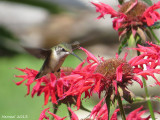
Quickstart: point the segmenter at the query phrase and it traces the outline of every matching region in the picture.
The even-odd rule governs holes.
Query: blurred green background
[[[39,67],[42,63],[43,62],[31,56],[21,54],[10,57],[1,57],[0,60],[0,79],[1,77],[0,86],[0,96],[1,94],[0,105],[1,109],[0,110],[1,118],[2,120],[2,116],[27,115],[28,115],[28,119],[35,120],[37,119],[40,113],[40,112],[43,108],[42,109],[43,101],[43,96],[39,97],[36,97],[32,99],[30,96],[25,96],[27,90],[25,86],[24,85],[18,86],[17,87],[13,81],[13,80],[18,81],[22,80],[20,79],[14,78],[14,75],[20,75],[24,74],[15,69],[15,67],[24,68],[29,67],[27,68],[39,69]]]

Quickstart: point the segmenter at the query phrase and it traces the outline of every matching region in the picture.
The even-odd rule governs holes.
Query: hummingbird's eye
[[[64,52],[66,52],[66,50],[64,48],[60,49]]]

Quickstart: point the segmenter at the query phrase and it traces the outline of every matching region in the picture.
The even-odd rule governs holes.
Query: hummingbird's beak
[[[69,53],[73,55],[76,57],[81,61],[84,61],[82,59],[73,52]]]

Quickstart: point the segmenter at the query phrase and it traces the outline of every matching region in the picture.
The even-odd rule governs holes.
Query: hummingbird
[[[70,54],[74,55],[76,57],[81,61],[82,61],[82,59],[76,55],[73,51],[75,49],[71,48],[74,46],[78,46],[78,44],[80,43],[76,42],[72,44],[62,43],[55,46],[50,49],[42,49],[32,48],[28,48],[24,47],[25,51],[26,50],[33,55],[39,58],[44,58],[45,60],[38,74],[36,75],[35,80],[49,73],[59,72],[60,71],[60,67],[61,67],[66,57]]]

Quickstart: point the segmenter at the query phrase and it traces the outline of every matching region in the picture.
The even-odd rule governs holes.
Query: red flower
[[[35,76],[39,72],[34,70],[26,68],[27,69],[18,69],[27,74],[20,76],[15,76],[18,77],[23,78],[23,80],[15,84],[19,85],[26,81],[27,81],[25,84],[28,88],[27,96],[30,92],[30,86],[33,82],[36,83],[33,87],[31,94],[33,98],[36,93],[39,97],[44,92],[45,106],[48,102],[49,98],[51,98],[52,103],[57,104],[63,103],[76,104],[77,107],[80,108],[81,100],[81,94],[86,93],[84,98],[92,96],[93,93],[98,93],[100,98],[102,92],[105,91],[105,96],[110,96],[113,101],[115,95],[120,94],[123,98],[129,102],[132,102],[132,92],[128,90],[127,86],[132,83],[133,80],[139,83],[141,87],[143,87],[142,80],[137,76],[143,76],[147,80],[149,76],[153,77],[156,81],[156,85],[160,83],[153,74],[155,73],[159,74],[160,69],[156,69],[156,66],[159,65],[159,55],[158,53],[159,47],[155,45],[151,44],[154,48],[143,47],[143,50],[147,50],[139,56],[133,58],[127,62],[126,60],[127,54],[125,55],[123,59],[118,58],[118,55],[116,55],[116,58],[105,60],[101,57],[100,61],[93,55],[85,49],[80,48],[88,55],[86,63],[85,60],[73,70],[66,69],[62,69],[59,75],[51,73],[36,80],[34,80]],[[147,66],[146,71],[143,67]],[[139,47],[137,50],[142,51]],[[158,60],[156,64],[155,59]],[[151,53],[155,52],[154,55]],[[73,101],[77,100],[76,103]],[[87,65],[83,64],[87,63]]]
[[[83,119],[86,120],[108,120],[108,112],[106,103],[104,104],[101,103],[105,100],[103,99],[96,105],[95,105],[91,112],[90,117],[88,118]],[[141,109],[144,107],[142,106],[140,107],[137,109],[136,109],[128,114],[126,118],[126,120],[149,120],[150,116],[149,116],[145,118],[140,117],[147,111],[145,110],[141,111]],[[62,118],[52,113],[48,110],[50,108],[46,108],[48,109],[43,110],[40,116],[39,120],[43,120],[44,118],[48,120],[50,120],[48,119],[50,118],[45,115],[46,111],[51,115],[57,120],[64,120],[67,116]],[[68,109],[71,113],[71,118],[69,119],[74,120],[79,120],[78,116],[71,110],[72,109],[68,107]],[[118,120],[117,116],[117,112],[119,112],[119,109],[116,109],[112,115],[110,119],[111,120]]]
[[[71,116],[71,120],[79,120],[77,115],[71,110],[72,109],[68,107],[69,112],[70,110]]]
[[[56,74],[51,73],[36,80],[34,80],[38,72],[38,71],[26,68],[27,69],[22,69],[16,68],[19,70],[25,73],[27,75],[14,76],[16,77],[23,78],[23,80],[19,82],[15,82],[17,86],[18,85],[21,85],[23,82],[28,81],[24,84],[27,86],[28,90],[27,94],[25,95],[29,95],[30,93],[30,87],[32,83],[36,83],[33,87],[31,94],[31,95],[33,98],[36,93],[39,97],[43,92],[44,94],[44,98],[45,100],[44,105],[46,105],[47,104],[50,97],[51,97],[52,104],[53,103],[58,105],[57,100],[60,96],[62,100],[62,96],[65,90],[66,91],[67,91],[69,87],[67,81],[63,81],[63,80],[58,78],[63,77],[67,77],[67,75],[71,73],[72,69],[70,68],[62,68],[61,73],[54,73]],[[74,97],[67,97],[68,101],[70,104],[74,101]],[[59,102],[59,103],[64,102],[66,103],[65,99],[64,101]]]
[[[70,83],[70,88],[63,94],[63,98],[69,96],[77,96],[77,105],[78,109],[80,108],[81,98],[82,93],[85,93],[85,98],[88,97],[92,96],[93,93],[97,92],[100,98],[102,92],[105,91],[107,97],[108,96],[115,95],[117,95],[117,92],[121,89],[122,92],[123,90],[123,93],[118,93],[125,99],[129,102],[132,102],[132,92],[128,90],[127,86],[132,83],[133,80],[139,83],[142,88],[143,84],[139,76],[143,76],[146,80],[148,76],[154,77],[153,78],[157,81],[156,76],[155,78],[154,73],[158,73],[159,74],[160,69],[151,68],[151,67],[146,70],[144,68],[145,64],[147,67],[149,63],[154,61],[152,60],[154,59],[146,59],[145,56],[147,54],[143,54],[139,56],[137,56],[133,58],[127,62],[126,59],[127,54],[125,55],[123,59],[118,58],[118,54],[116,58],[109,59],[107,60],[101,59],[101,61],[98,61],[96,57],[94,56],[84,48],[80,48],[87,53],[87,65],[83,66],[85,63],[85,61],[83,62],[72,71],[71,75],[65,76],[67,77],[62,77],[63,81],[68,81],[69,85]],[[115,98],[112,96],[112,100]]]
[[[138,48],[132,48],[142,53],[141,56],[146,58],[147,59],[153,60],[151,61],[147,64],[146,70],[147,68],[149,73],[150,71],[150,76],[152,76],[156,81],[155,85],[160,85],[160,81],[157,80],[153,73],[155,73],[160,74],[160,70],[158,69],[154,69],[156,68],[158,68],[156,67],[160,65],[160,46],[152,43],[147,42],[149,43],[147,44],[151,46],[147,47],[146,47],[139,45],[138,44]],[[144,74],[144,77],[146,77],[147,80],[147,77],[145,75],[146,74],[142,72],[141,74]]]
[[[91,112],[90,118],[97,119],[98,120],[100,119],[105,120],[103,119],[108,120],[108,111],[106,103],[102,106],[102,102],[104,101],[104,97],[98,104],[94,106],[93,110]],[[92,116],[93,116],[93,117],[92,118]]]
[[[45,119],[50,120],[49,117],[46,116],[46,111],[51,115],[53,116],[55,120],[63,120],[67,117],[64,117],[62,118],[54,114],[49,111],[49,108],[47,108],[43,110],[40,115],[39,120],[41,120]]]
[[[105,16],[103,15],[110,14],[112,19],[113,18],[114,18],[113,23],[113,27],[116,31],[117,30],[121,29],[124,30],[119,33],[120,35],[125,34],[128,30],[132,30],[133,36],[137,32],[139,33],[140,28],[145,29],[146,24],[148,26],[149,26],[153,25],[156,21],[160,20],[160,15],[156,10],[160,8],[160,1],[153,5],[149,7],[143,2],[141,1],[135,0],[131,0],[129,1],[124,3],[119,7],[119,11],[115,11],[113,8],[106,4],[101,2],[100,3],[96,3],[92,2],[92,4],[96,6],[96,12],[99,12],[101,15],[97,18],[99,19],[103,17]]]
[[[127,120],[134,120],[132,119],[139,120],[149,120],[150,116],[149,116],[146,118],[142,118],[141,115],[142,115],[147,111],[143,110],[145,111],[140,111],[143,107],[142,105],[141,107],[129,113],[129,114],[126,119]]]
[[[127,117],[126,116],[126,120],[149,120],[150,116],[149,116],[145,118],[140,117],[147,111],[143,110],[145,111],[139,111],[144,107],[142,106],[137,109],[129,113]],[[116,110],[115,110],[111,118],[111,120],[117,120],[117,112],[120,110],[118,109]]]
[[[49,111],[49,108],[47,108],[43,110],[40,115],[39,120],[43,120],[44,118],[48,120],[49,120],[49,116],[48,118],[45,114],[48,109]]]
[[[108,120],[108,112],[106,102],[102,107],[102,103],[104,100],[102,99],[93,109],[90,116],[91,119],[93,115],[93,119],[99,120],[103,119],[101,120]],[[143,107],[142,105],[141,107],[129,113],[127,117],[126,116],[126,120],[149,120],[150,116],[146,117],[148,118],[142,118],[141,116],[147,111],[143,110],[145,111],[140,111]],[[111,120],[117,120],[117,112],[119,112],[119,109],[116,109],[112,115],[110,119]]]
[[[27,75],[21,75],[17,76],[17,75],[14,77],[23,78],[23,80],[19,82],[17,82],[13,81],[17,84],[15,85],[21,85],[24,81],[28,80],[27,83],[24,84],[27,86],[27,90],[28,90],[26,95],[29,95],[30,93],[30,86],[34,81],[35,77],[38,73],[38,71],[31,69],[27,68],[25,69],[15,68],[25,73]]]

